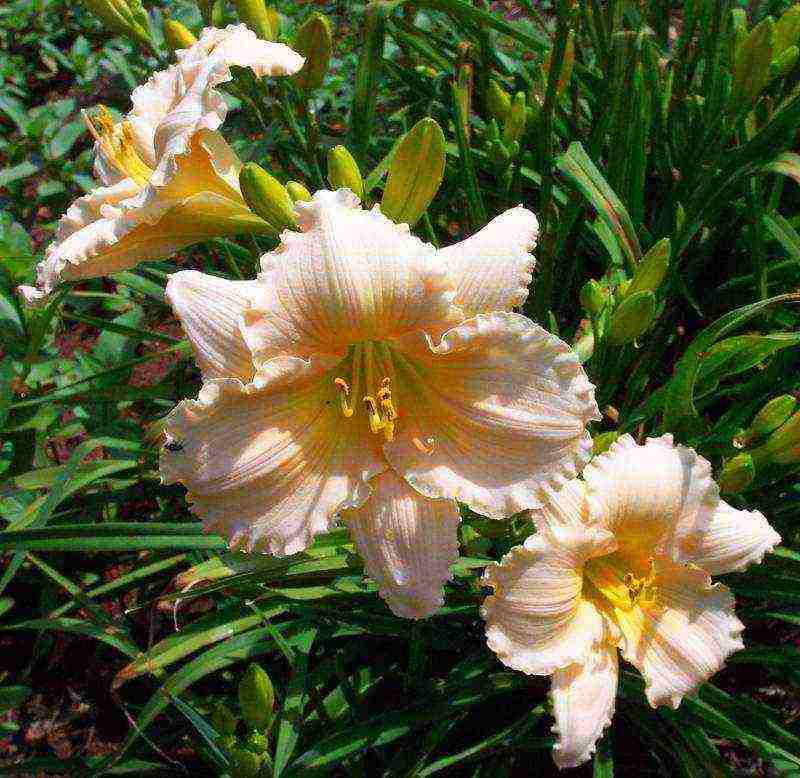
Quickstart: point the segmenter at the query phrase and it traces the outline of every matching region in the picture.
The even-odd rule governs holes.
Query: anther
[[[350,389],[347,383],[344,379],[338,377],[334,379],[334,383],[340,393],[340,403],[342,412],[345,418],[350,418],[354,412],[347,399],[350,393]]]
[[[420,438],[415,436],[412,440],[413,445],[421,452],[429,456],[434,453],[436,445],[436,441],[434,437],[428,437],[424,443]]]
[[[367,409],[369,422],[372,433],[376,434],[384,428],[385,423],[378,412],[375,398],[368,395],[363,397],[363,401]]]

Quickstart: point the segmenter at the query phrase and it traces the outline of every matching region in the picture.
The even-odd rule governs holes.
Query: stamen
[[[411,439],[413,444],[420,452],[430,456],[434,453],[436,446],[436,441],[434,437],[428,437],[424,443],[420,438],[415,436]]]
[[[384,428],[384,422],[378,412],[376,403],[374,397],[367,395],[369,396],[364,396],[363,401],[367,408],[370,427],[372,433],[376,434]]]
[[[628,591],[631,607],[632,607],[641,601],[648,604],[652,604],[657,598],[657,593],[658,589],[655,585],[656,574],[654,557],[650,557],[648,561],[649,569],[647,575],[643,578],[638,578],[634,574],[629,572],[624,576],[623,581]]]
[[[104,105],[100,105],[97,113],[92,118],[86,111],[82,112],[84,122],[108,161],[116,167],[124,176],[132,179],[142,187],[149,181],[153,171],[141,158],[138,153],[131,124],[126,121],[121,124],[118,132],[112,115]]]
[[[347,383],[344,379],[338,377],[334,379],[334,383],[339,390],[340,394],[340,401],[342,413],[345,418],[350,418],[354,412],[347,399],[350,393],[350,389]]]

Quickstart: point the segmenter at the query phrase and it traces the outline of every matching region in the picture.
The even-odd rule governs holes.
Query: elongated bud
[[[503,139],[507,144],[513,141],[519,141],[525,128],[527,121],[527,109],[526,100],[524,92],[518,92],[513,100],[506,119],[503,131]]]
[[[238,15],[241,21],[258,35],[262,40],[271,41],[275,39],[276,33],[272,26],[264,0],[235,0],[235,3]]]
[[[630,284],[624,289],[623,296],[634,295],[639,292],[655,292],[663,280],[669,265],[671,248],[669,238],[664,238],[653,246],[647,253],[635,270],[634,276]]]
[[[616,440],[620,437],[620,433],[616,431],[607,431],[594,436],[593,441],[593,454],[598,455],[607,451]]]
[[[389,166],[388,177],[381,204],[382,213],[397,223],[406,223],[413,226],[426,210],[438,190],[442,180],[445,164],[445,140],[443,132],[437,122],[430,118],[423,118],[402,138]]]
[[[297,221],[294,211],[294,204],[285,187],[277,180],[256,163],[248,162],[242,168],[239,175],[239,182],[243,197],[250,208],[260,217],[278,234],[285,229],[296,229]]]
[[[719,477],[720,490],[724,493],[737,493],[743,490],[752,483],[755,477],[755,466],[752,456],[748,453],[742,453],[733,457],[725,462]]]
[[[235,733],[237,720],[233,714],[224,704],[218,702],[212,707],[210,718],[211,724],[221,737],[226,737],[231,736]]]
[[[292,77],[299,88],[308,91],[321,87],[328,69],[333,47],[332,27],[328,18],[322,14],[314,12],[310,15],[297,30],[294,48],[306,58],[306,62],[301,70]]]
[[[655,296],[650,292],[639,292],[628,296],[619,304],[612,317],[609,328],[608,336],[610,343],[621,344],[630,343],[640,336],[651,326],[655,313]]]
[[[289,181],[286,185],[286,190],[294,203],[312,201],[312,196],[308,189],[301,183],[294,181]]]
[[[511,107],[511,97],[496,81],[490,81],[487,94],[487,107],[490,114],[498,123],[504,123]]]
[[[590,279],[583,286],[580,293],[580,301],[585,310],[592,316],[596,315],[601,312],[605,305],[608,298],[607,292],[595,279]]]
[[[193,33],[184,25],[178,21],[169,19],[164,22],[163,30],[166,43],[170,50],[174,52],[178,50],[190,48],[197,40]]]
[[[125,0],[81,0],[87,9],[102,22],[105,27],[112,33],[126,36],[146,45],[152,48],[152,40],[150,35],[147,17],[139,2],[130,3]]]
[[[756,461],[766,458],[780,464],[791,464],[800,460],[800,412],[795,412],[789,419],[769,436],[764,444],[751,452]]]
[[[247,726],[260,732],[265,732],[271,724],[273,719],[273,710],[275,698],[273,686],[267,673],[258,664],[251,664],[239,683],[238,694],[241,711]]]
[[[327,165],[328,179],[333,189],[348,188],[358,197],[363,200],[364,188],[361,173],[355,160],[348,150],[344,146],[338,145],[329,150],[327,157]]]
[[[738,442],[745,445],[750,442],[769,435],[786,423],[795,411],[798,403],[793,395],[785,394],[774,398],[765,404],[755,416],[749,428]]]
[[[767,16],[752,30],[737,48],[734,64],[731,97],[734,106],[744,106],[756,100],[770,79],[770,65],[773,59],[774,41],[774,23],[772,17]]]

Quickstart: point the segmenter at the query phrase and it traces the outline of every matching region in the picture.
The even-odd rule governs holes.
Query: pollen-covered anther
[[[124,176],[132,179],[142,187],[149,181],[153,171],[141,158],[137,149],[132,127],[129,121],[123,122],[117,132],[113,117],[109,111],[104,105],[100,105],[98,112],[92,117],[87,112],[83,112],[83,117],[87,127],[105,156]]]
[[[430,456],[434,453],[436,446],[436,439],[433,437],[429,437],[424,441],[416,436],[412,438],[412,442],[416,449],[422,453]]]
[[[340,399],[341,411],[345,418],[349,418],[353,416],[354,410],[349,403],[348,398],[350,394],[350,388],[346,381],[340,377],[334,378],[334,383],[340,394]]]
[[[655,565],[655,559],[651,556],[648,561],[649,567],[647,575],[641,579],[630,572],[625,575],[623,580],[628,590],[631,606],[633,606],[641,602],[648,604],[652,604],[657,599],[657,588],[654,583],[656,578]]]

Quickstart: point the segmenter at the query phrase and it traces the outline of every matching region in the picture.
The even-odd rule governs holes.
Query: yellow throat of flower
[[[83,118],[89,130],[106,157],[125,177],[129,177],[141,186],[147,185],[153,171],[141,158],[137,150],[130,122],[125,121],[116,126],[111,114],[105,106],[100,105],[97,113],[91,117],[84,111]]]
[[[609,555],[588,560],[584,566],[585,587],[590,598],[600,596],[616,609],[627,611],[638,605],[649,605],[655,603],[658,599],[656,560],[651,556],[624,554],[616,552]]]

